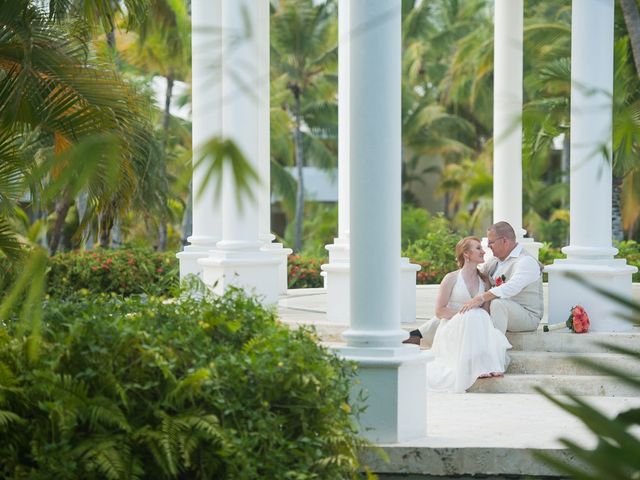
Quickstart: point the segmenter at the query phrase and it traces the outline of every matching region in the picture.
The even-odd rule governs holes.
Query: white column
[[[261,17],[252,0],[222,0],[222,18],[223,54],[222,70],[223,96],[223,137],[232,140],[255,171],[259,173],[259,141],[260,107],[259,92],[260,76],[259,21]],[[278,293],[277,282],[279,261],[270,254],[260,250],[264,243],[259,240],[259,225],[258,194],[238,196],[231,164],[226,162],[223,169],[222,206],[224,213],[222,224],[222,237],[208,258],[199,260],[203,268],[203,280],[218,293],[222,293],[231,285],[240,286],[261,296],[266,303],[276,303]],[[251,190],[256,193],[260,185],[253,185]]]
[[[350,100],[350,64],[350,6],[348,0],[341,0],[339,4],[338,19],[339,34],[338,57],[338,110],[339,114],[338,129],[339,134],[338,141],[338,237],[334,239],[334,243],[326,246],[329,254],[329,263],[321,266],[325,280],[325,287],[327,291],[327,320],[332,323],[348,324],[350,313],[350,157],[351,127]],[[420,265],[410,264],[408,258],[400,258],[401,286],[401,321],[407,323],[416,322],[416,272],[420,269]]]
[[[591,329],[595,331],[631,330],[631,324],[618,319],[617,312],[622,310],[619,305],[594,293],[578,281],[567,278],[565,274],[571,273],[586,281],[631,299],[631,275],[637,268],[626,265],[625,259],[613,259],[617,251],[612,245],[611,199],[612,189],[612,171],[611,167],[612,119],[614,24],[614,0],[581,0],[572,2],[572,54],[570,192],[570,245],[562,249],[567,257],[546,268],[549,275],[549,323],[560,323],[565,321],[572,306],[579,304],[584,306],[591,319]]]
[[[180,264],[180,278],[184,279],[188,275],[202,276],[202,268],[198,263],[198,259],[205,258],[221,237],[222,225],[221,220],[220,197],[216,198],[215,189],[216,178],[212,178],[204,185],[210,161],[197,164],[202,155],[202,147],[207,141],[222,135],[222,88],[220,62],[222,54],[221,31],[221,0],[192,0],[192,150],[193,154],[192,197],[193,231],[188,240],[190,244],[177,254]]]
[[[351,304],[350,329],[343,334],[348,346],[340,351],[347,358],[358,362],[360,384],[354,386],[354,394],[363,389],[368,396],[368,407],[360,420],[364,435],[377,442],[399,442],[426,435],[426,358],[415,345],[403,345],[399,343],[408,336],[400,327],[400,296],[398,258],[400,247],[401,184],[400,171],[401,137],[401,0],[372,1],[368,0],[350,0],[350,112],[357,121],[351,122],[350,163],[350,239],[356,247],[351,251]]]
[[[533,242],[531,238],[524,238],[526,232],[522,227],[522,126],[521,120],[523,99],[523,0],[495,0],[494,27],[494,117],[493,217],[494,222],[507,221],[513,226],[519,242],[523,244],[528,251],[536,256],[541,244]]]
[[[350,55],[349,20],[349,0],[340,0],[338,12],[338,184],[338,237],[334,238],[334,243],[326,246],[329,254],[329,263],[321,266],[325,280],[328,298],[327,305],[327,320],[331,322],[347,324],[349,320],[349,295],[350,275],[349,252],[350,247],[349,234],[349,210],[350,206],[349,183],[349,170],[350,166],[349,153],[350,136],[349,89]]]
[[[258,0],[258,23],[257,27],[258,47],[258,86],[255,93],[259,96],[258,149],[258,166],[261,182],[258,190],[259,230],[259,238],[263,243],[262,249],[273,255],[278,261],[278,292],[285,295],[287,291],[287,259],[293,250],[283,247],[282,243],[272,243],[276,236],[271,233],[271,205],[270,172],[270,4],[269,0]]]
[[[338,18],[338,36],[339,40],[338,51],[338,112],[339,116],[338,127],[338,186],[339,190],[338,203],[338,239],[348,244],[350,227],[349,213],[350,207],[349,198],[349,171],[350,125],[351,121],[349,99],[350,46],[349,35],[349,1],[341,1],[339,5]]]

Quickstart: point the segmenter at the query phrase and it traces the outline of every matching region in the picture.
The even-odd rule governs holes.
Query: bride
[[[436,316],[443,319],[436,333],[431,350],[435,358],[428,364],[427,373],[428,390],[463,393],[479,378],[502,376],[509,361],[506,350],[512,347],[503,333],[495,328],[487,311],[488,304],[459,314],[459,311],[463,304],[489,287],[488,279],[481,274],[477,267],[484,261],[484,251],[478,237],[465,237],[456,244],[455,251],[459,269],[446,275],[440,285],[436,302]]]

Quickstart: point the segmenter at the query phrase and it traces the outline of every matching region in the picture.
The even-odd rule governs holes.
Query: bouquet
[[[564,324],[562,323],[558,323],[550,326],[546,325],[543,326],[543,331],[548,332],[566,327],[571,331],[575,333],[587,333],[590,326],[589,318],[585,310],[582,306],[578,305],[571,308],[569,317]]]
[[[582,306],[578,305],[572,308],[569,317],[566,322],[566,326],[572,331],[576,333],[584,333],[588,332],[590,325],[589,318],[585,310]]]

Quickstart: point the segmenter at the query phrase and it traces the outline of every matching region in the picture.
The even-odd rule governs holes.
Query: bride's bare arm
[[[457,276],[457,271],[449,273],[445,276],[440,284],[437,295],[435,313],[438,318],[445,319],[451,319],[458,311],[458,310],[447,307]]]

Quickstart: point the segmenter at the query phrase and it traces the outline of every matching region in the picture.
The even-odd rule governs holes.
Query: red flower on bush
[[[584,333],[588,332],[590,325],[589,318],[585,310],[582,306],[579,305],[572,307],[570,315],[566,322],[566,326],[572,331],[576,333]]]

